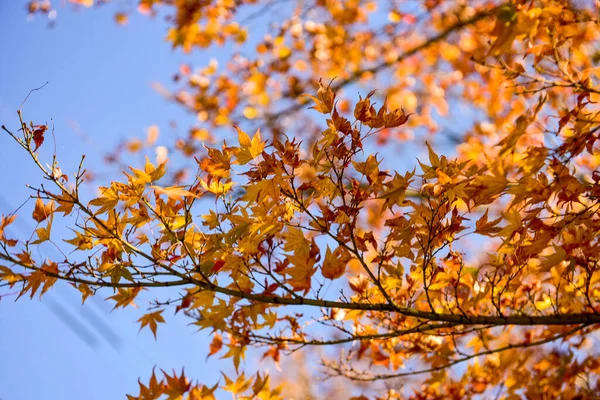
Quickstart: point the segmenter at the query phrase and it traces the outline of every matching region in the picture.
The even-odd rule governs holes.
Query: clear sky
[[[33,93],[23,107],[24,118],[39,123],[54,121],[58,155],[64,171],[74,171],[81,154],[86,154],[88,169],[101,168],[103,155],[124,137],[144,136],[147,126],[157,124],[164,132],[173,118],[188,124],[194,118],[167,102],[151,88],[151,82],[166,82],[184,59],[202,65],[208,62],[174,52],[164,40],[166,26],[160,21],[134,16],[127,26],[117,26],[111,17],[116,8],[109,6],[94,10],[59,7],[56,26],[50,29],[45,20],[26,21],[25,0],[0,1],[0,123],[15,130],[19,125],[15,112],[30,90],[49,82],[42,90]],[[138,332],[140,312],[152,298],[149,293],[136,302],[141,310],[110,311],[111,306],[101,300],[112,293],[105,291],[82,306],[79,293],[62,284],[47,293],[42,301],[23,299],[15,303],[14,290],[0,289],[0,328],[0,400],[61,399],[103,399],[124,398],[125,393],[137,394],[137,378],[147,379],[155,365],[166,370],[186,368],[186,375],[212,385],[218,381],[221,364],[214,358],[206,362],[208,333],[197,333],[186,318],[172,316],[170,311],[164,312],[168,323],[160,325],[158,339],[154,340],[149,330]],[[11,212],[32,194],[24,184],[40,185],[42,178],[20,148],[3,132],[0,136],[0,185],[0,214]],[[34,220],[25,216],[30,222],[16,224],[9,234],[22,238],[33,230]],[[49,161],[52,148],[46,144],[41,152],[42,160]],[[57,256],[49,250],[48,257]]]

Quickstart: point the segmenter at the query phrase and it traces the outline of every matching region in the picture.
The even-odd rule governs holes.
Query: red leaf
[[[35,145],[34,152],[38,150],[39,147],[43,144],[44,140],[44,134],[47,129],[47,125],[36,125],[38,126],[34,126],[33,137],[33,138]]]
[[[221,269],[222,269],[225,264],[225,261],[223,260],[217,260],[211,270],[212,273],[216,273],[217,272]]]
[[[191,305],[191,301],[190,297],[186,296],[181,300],[181,304],[176,307],[175,314],[177,314],[181,309],[185,309],[189,307]]]

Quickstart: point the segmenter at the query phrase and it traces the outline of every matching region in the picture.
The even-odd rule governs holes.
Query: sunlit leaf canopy
[[[132,398],[211,398],[226,390],[241,398],[297,397],[297,376],[254,371],[243,358],[251,346],[276,362],[294,350],[305,352],[316,377],[336,377],[317,384],[315,390],[360,398],[591,398],[600,391],[597,332],[600,321],[600,227],[599,76],[598,7],[592,1],[325,1],[141,1],[134,10],[130,3],[115,2],[117,23],[127,23],[128,12],[168,19],[167,39],[179,51],[209,55],[211,45],[233,46],[228,64],[185,65],[160,91],[197,116],[189,134],[157,152],[160,158],[135,167],[100,189],[97,199],[83,199],[78,192],[85,170],[62,172],[59,159],[39,160],[38,149],[47,144],[47,127],[21,119],[20,127],[2,127],[22,146],[49,182],[35,189],[33,214],[4,215],[0,224],[0,278],[30,297],[46,292],[59,279],[70,281],[84,299],[96,292],[106,293],[117,308],[131,306],[142,289],[156,293],[157,300],[138,322],[158,336],[168,308],[186,314],[200,328],[214,332],[209,354],[231,359],[234,368],[217,383],[188,379],[183,372],[156,371]],[[29,240],[18,240],[2,233],[17,218],[32,218],[38,225]],[[399,153],[417,167],[403,169],[387,145],[402,149],[403,143],[422,146],[424,157]],[[65,243],[64,259],[43,259],[33,250],[48,241]],[[158,133],[154,127],[145,140],[133,138],[122,149],[128,152],[152,151]],[[73,237],[53,238],[51,227],[60,220],[71,225]],[[29,12],[50,15],[53,4],[32,0]],[[178,298],[160,296],[165,287],[178,287]],[[71,1],[82,8],[98,5],[91,1]],[[225,130],[235,139],[224,142],[218,138]],[[118,150],[111,159],[122,160],[124,154]]]

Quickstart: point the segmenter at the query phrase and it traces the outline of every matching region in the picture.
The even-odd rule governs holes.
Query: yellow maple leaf
[[[163,194],[172,199],[178,200],[184,197],[199,197],[199,196],[179,186],[163,187],[158,186],[154,185],[150,187],[154,190],[156,194],[161,195]]]
[[[238,164],[243,165],[253,160],[263,152],[266,144],[267,143],[262,141],[260,133],[260,129],[256,131],[252,139],[246,133],[236,126],[240,148],[236,154]]]
[[[134,301],[136,297],[142,289],[142,287],[137,287],[133,288],[118,288],[116,294],[107,298],[106,300],[111,299],[115,301],[115,305],[114,308],[125,307],[131,305],[137,307]]]
[[[161,310],[149,313],[144,315],[137,321],[141,323],[140,331],[147,326],[149,327],[153,334],[156,340],[156,332],[158,323],[165,323],[165,318],[161,315],[164,310]]]
[[[310,251],[310,242],[306,239],[302,230],[296,227],[290,226],[287,231],[284,235],[285,242],[284,243],[284,251],[292,251],[298,256],[303,256],[307,255]]]
[[[235,343],[231,344],[226,344],[229,349],[226,354],[221,357],[221,359],[232,358],[236,372],[238,371],[240,360],[243,360],[245,358],[245,354],[246,346]]]
[[[201,179],[200,184],[203,188],[212,193],[218,196],[223,195],[229,192],[235,184],[234,182],[223,182],[223,183],[218,180],[211,180],[210,184],[205,181]]]

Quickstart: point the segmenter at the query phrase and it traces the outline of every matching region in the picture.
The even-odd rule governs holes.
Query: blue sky
[[[164,40],[165,26],[161,21],[134,16],[127,26],[117,26],[111,17],[116,8],[109,6],[94,10],[59,7],[56,27],[49,29],[45,20],[26,21],[25,1],[2,1],[0,9],[0,122],[13,130],[18,126],[16,111],[29,91],[48,82],[42,90],[33,93],[23,107],[24,118],[35,123],[54,122],[58,154],[63,171],[74,171],[81,154],[86,154],[88,169],[101,168],[103,155],[124,137],[144,136],[147,126],[155,124],[165,131],[173,118],[188,125],[194,118],[165,100],[151,88],[151,82],[166,82],[184,59],[201,65],[209,61],[186,56],[172,50]],[[82,306],[79,294],[63,283],[50,291],[41,301],[24,299],[14,302],[15,296],[3,296],[0,301],[0,400],[59,399],[102,399],[123,398],[125,393],[137,393],[137,378],[147,379],[155,365],[166,370],[186,368],[186,375],[213,385],[218,379],[220,363],[214,358],[206,362],[208,333],[197,333],[186,318],[172,316],[170,311],[165,312],[168,324],[160,325],[157,342],[147,329],[138,334],[138,319],[151,295],[144,295],[137,303],[141,309],[110,312],[110,305],[102,301],[110,292],[102,293]],[[3,131],[0,137],[0,185],[0,214],[12,211],[31,195],[25,184],[40,185],[40,175],[18,146]],[[9,234],[22,238],[30,233],[34,222],[25,215],[29,223],[17,223]],[[42,160],[50,161],[52,147],[47,142],[41,152]]]

